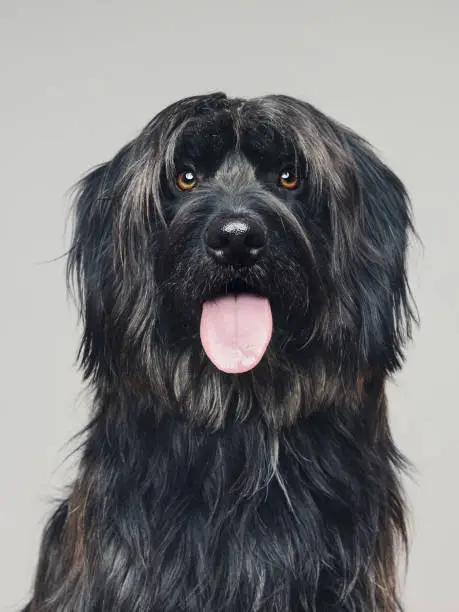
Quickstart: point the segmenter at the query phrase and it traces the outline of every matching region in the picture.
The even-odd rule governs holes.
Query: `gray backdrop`
[[[425,248],[413,250],[411,276],[423,323],[409,352],[407,365],[390,390],[392,420],[397,441],[419,469],[416,482],[407,485],[413,510],[413,547],[405,591],[408,612],[457,612],[458,530],[458,332],[459,300],[457,267],[459,208],[458,102],[458,3],[453,0],[316,1],[232,0],[224,4],[213,0],[174,1],[58,0],[1,0],[0,225],[1,416],[0,435],[0,609],[14,611],[29,589],[44,518],[69,475],[69,464],[60,465],[70,449],[65,443],[85,421],[87,403],[74,362],[77,339],[76,316],[65,295],[63,262],[43,263],[61,254],[65,248],[64,225],[68,209],[66,191],[87,167],[107,159],[166,104],[186,95],[223,89],[232,95],[249,96],[272,92],[293,94],[308,100],[368,138],[403,179],[413,199],[416,221]]]

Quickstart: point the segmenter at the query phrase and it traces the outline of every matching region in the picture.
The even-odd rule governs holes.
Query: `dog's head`
[[[282,422],[296,417],[307,393],[332,396],[367,372],[389,373],[399,367],[412,316],[405,267],[407,240],[411,226],[409,205],[403,184],[360,137],[307,104],[289,97],[274,95],[250,100],[230,99],[221,93],[184,99],[161,111],[143,131],[111,160],[89,173],[78,186],[74,238],[69,257],[69,273],[77,279],[85,326],[81,356],[87,375],[105,386],[124,384],[142,395],[149,390],[179,405],[207,405],[207,418],[221,423],[230,388],[252,397],[250,402],[235,400],[237,405],[252,406],[257,396],[261,403],[288,403]]]

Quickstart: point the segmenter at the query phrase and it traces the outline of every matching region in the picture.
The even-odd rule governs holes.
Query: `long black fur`
[[[409,202],[403,185],[363,139],[306,103],[279,94],[245,101],[215,94],[184,99],[163,110],[113,159],[90,172],[78,185],[75,200],[75,229],[67,267],[81,304],[84,329],[80,358],[85,377],[94,392],[93,417],[85,432],[79,472],[66,499],[57,507],[44,533],[30,611],[122,612],[394,612],[402,609],[397,587],[397,561],[406,543],[405,509],[399,477],[405,463],[390,437],[384,383],[403,363],[403,347],[410,336],[413,311],[406,275],[406,252],[411,225]],[[269,298],[274,318],[274,335],[263,360],[254,370],[240,375],[222,374],[205,356],[198,336],[202,302],[224,292],[249,290]],[[261,218],[269,231],[265,256],[248,269],[221,265],[211,259],[202,245],[206,224],[223,210]],[[279,188],[277,176],[286,163],[297,170],[301,181],[295,192]],[[176,189],[175,175],[189,166],[197,172],[200,182],[190,193]]]

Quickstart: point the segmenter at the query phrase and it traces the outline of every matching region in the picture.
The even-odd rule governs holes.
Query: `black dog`
[[[244,100],[218,94],[185,99],[165,109],[111,160],[89,173],[79,185],[75,203],[76,220],[68,270],[81,302],[84,327],[80,356],[85,376],[94,391],[93,418],[86,429],[79,472],[68,496],[51,517],[43,539],[30,610],[61,612],[306,612],[393,612],[401,609],[396,582],[398,552],[406,545],[405,511],[399,476],[405,464],[391,439],[384,390],[386,378],[400,367],[414,315],[406,274],[406,247],[412,228],[409,203],[403,185],[360,137],[307,104],[283,95]]]

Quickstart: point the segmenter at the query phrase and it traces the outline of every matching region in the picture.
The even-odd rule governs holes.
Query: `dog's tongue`
[[[207,355],[217,368],[228,373],[239,374],[254,368],[262,358],[270,341],[272,333],[272,315],[270,305],[267,299],[257,296],[245,294],[221,297],[204,303],[201,320],[200,331],[202,345]]]

